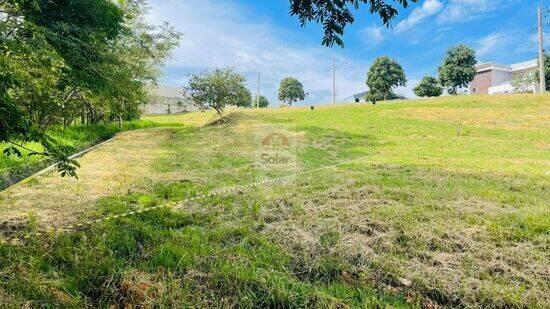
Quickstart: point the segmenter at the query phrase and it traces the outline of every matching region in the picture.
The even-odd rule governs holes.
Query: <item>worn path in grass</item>
[[[91,210],[94,206],[96,201],[103,197],[116,194],[125,194],[132,191],[144,189],[148,183],[161,180],[161,176],[154,167],[155,160],[168,156],[170,152],[161,146],[170,136],[172,129],[162,128],[132,131],[119,134],[116,139],[97,148],[78,160],[82,167],[78,169],[78,179],[70,178],[61,178],[57,172],[53,171],[33,179],[28,182],[19,184],[0,193],[0,220],[15,226],[32,218],[41,227],[46,229],[74,223],[81,215]]]

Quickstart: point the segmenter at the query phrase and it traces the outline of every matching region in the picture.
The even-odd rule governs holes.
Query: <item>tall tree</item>
[[[369,93],[373,96],[381,97],[384,101],[392,97],[392,89],[399,86],[406,86],[407,80],[403,69],[396,61],[386,56],[382,56],[377,58],[369,70],[366,83],[369,88]]]
[[[75,175],[77,164],[74,160],[69,160],[68,156],[72,149],[59,143],[45,133],[41,126],[24,109],[17,101],[21,96],[21,87],[25,86],[35,90],[39,96],[47,97],[42,90],[54,91],[54,84],[59,87],[62,93],[72,93],[66,85],[81,86],[95,89],[104,87],[105,78],[97,69],[98,64],[104,63],[104,53],[107,46],[122,30],[122,13],[114,3],[108,0],[53,0],[49,1],[31,0],[8,0],[0,2],[0,10],[3,16],[0,20],[0,142],[8,142],[14,146],[5,149],[4,155],[22,155],[16,146],[23,147],[26,142],[40,142],[44,147],[43,151],[31,151],[32,154],[39,154],[52,157],[59,161],[58,168],[63,175]],[[52,78],[55,73],[40,69],[48,66],[48,61],[52,61],[51,66],[53,70],[60,69],[62,74]],[[36,76],[25,74],[30,71],[30,63],[38,66],[32,69],[41,73]]]
[[[49,156],[59,161],[58,167],[63,175],[75,175],[76,162],[67,158],[75,150],[58,142],[46,134],[49,125],[58,124],[66,126],[80,116],[84,121],[95,122],[114,115],[134,118],[139,116],[139,103],[144,102],[146,97],[145,85],[155,82],[163,62],[179,39],[179,34],[167,25],[160,27],[149,26],[144,22],[145,0],[0,0],[0,115],[0,141],[13,144],[3,152],[8,155],[21,155],[20,148],[25,148],[25,142],[40,142],[44,147],[43,151],[30,153]]]
[[[295,78],[291,77],[287,77],[282,80],[280,84],[279,90],[279,94],[278,96],[280,100],[291,106],[293,103],[304,100],[306,96],[303,86],[301,82]]]
[[[418,2],[418,0],[337,0],[290,0],[290,14],[298,17],[303,26],[312,21],[323,24],[324,36],[322,44],[328,46],[336,45],[345,46],[342,38],[345,28],[348,24],[353,24],[355,20],[351,9],[358,10],[362,4],[367,5],[371,14],[378,14],[385,26],[389,26],[392,19],[397,16],[399,8],[407,8],[409,4]]]
[[[466,87],[472,82],[475,76],[476,72],[475,66],[477,63],[475,52],[472,48],[461,44],[448,50],[442,65],[438,68],[439,76],[442,85],[447,88],[448,94],[457,94],[458,87]]]

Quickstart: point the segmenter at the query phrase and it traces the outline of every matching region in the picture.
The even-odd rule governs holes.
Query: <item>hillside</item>
[[[436,306],[465,307],[543,307],[550,302],[549,270],[550,252],[550,96],[515,95],[511,96],[463,96],[432,99],[318,107],[229,111],[224,123],[215,122],[213,112],[144,117],[162,127],[123,134],[116,141],[81,158],[80,180],[62,179],[51,173],[0,193],[0,235],[7,241],[0,245],[0,303],[10,306],[68,306],[151,305],[208,307],[212,305],[254,307],[327,307],[391,305],[398,307]],[[129,215],[72,229],[67,226],[131,211]]]

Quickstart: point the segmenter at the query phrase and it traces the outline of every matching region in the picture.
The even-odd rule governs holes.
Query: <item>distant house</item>
[[[534,80],[534,75],[538,67],[538,63],[537,59],[509,65],[500,64],[493,62],[480,64],[476,66],[476,75],[469,88],[471,94],[496,94],[513,93],[517,91],[518,87],[514,87],[513,82],[515,80],[517,81],[522,80],[523,85],[519,89],[522,92],[536,92],[538,89],[538,84]]]
[[[353,95],[354,101],[357,103],[359,103],[362,99],[365,100],[365,98],[368,93],[368,91],[364,91],[366,92],[363,92],[356,94]]]
[[[145,114],[169,114],[189,112],[198,110],[189,97],[183,95],[182,88],[178,87],[158,85],[160,86],[152,86],[149,88],[150,100],[148,104],[142,106],[142,112]]]

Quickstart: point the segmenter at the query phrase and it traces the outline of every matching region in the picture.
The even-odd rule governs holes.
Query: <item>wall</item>
[[[488,94],[488,90],[492,85],[492,72],[490,69],[489,71],[485,71],[480,73],[477,73],[474,79],[470,85],[470,93],[473,94]]]
[[[173,97],[169,97],[153,96],[150,103],[141,107],[144,114],[171,114],[189,112],[196,111],[198,110],[189,99],[183,98]]]
[[[497,86],[505,83],[509,83],[512,79],[512,74],[513,73],[504,71],[498,70],[492,70],[493,74],[492,79],[492,84],[493,86]]]

